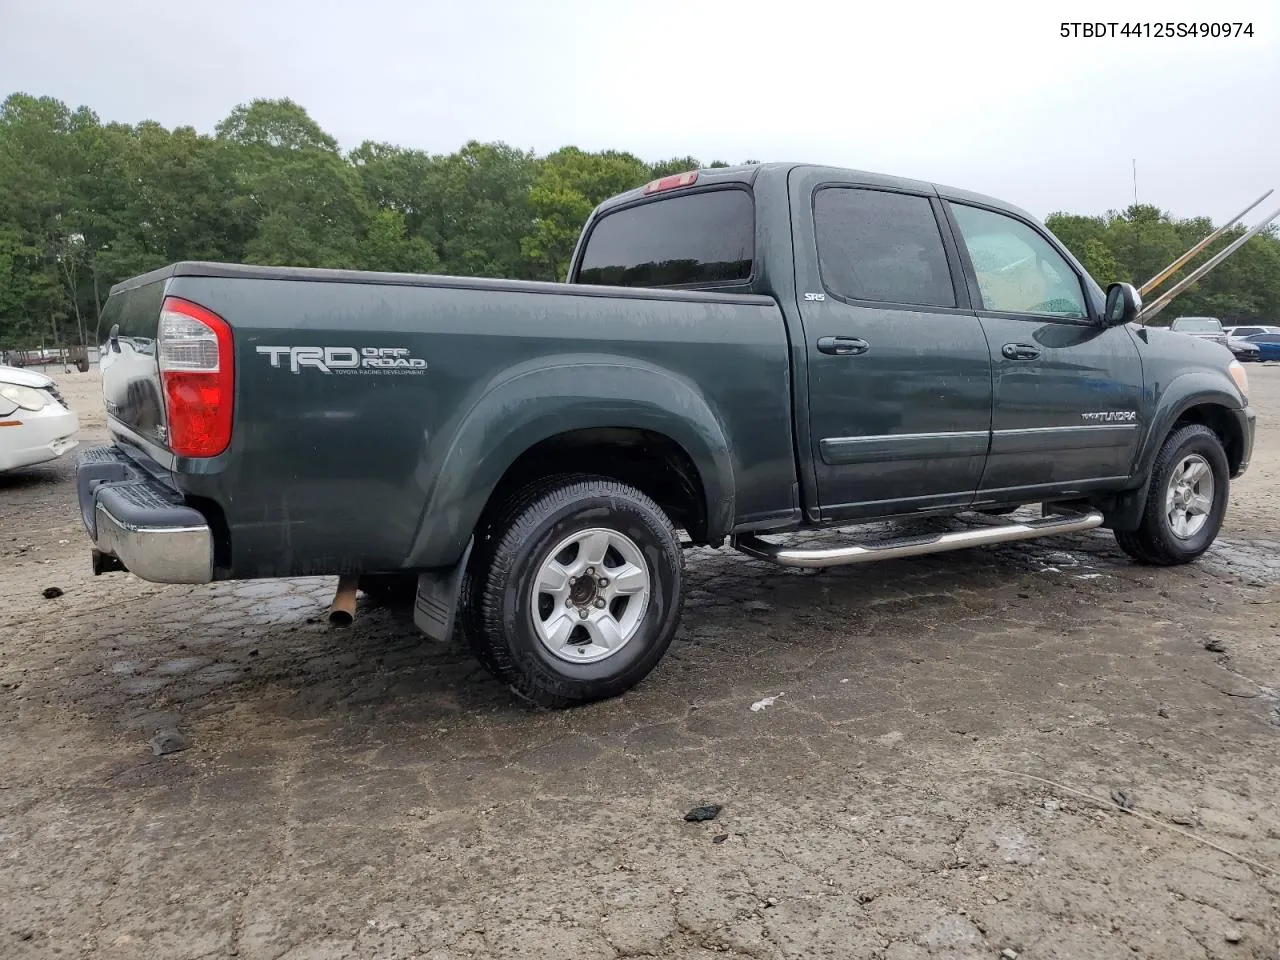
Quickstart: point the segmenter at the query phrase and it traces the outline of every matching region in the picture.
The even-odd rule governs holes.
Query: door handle
[[[1041,349],[1034,345],[1019,343],[1010,343],[1004,345],[1002,349],[1002,354],[1005,358],[1013,360],[1033,360],[1039,358],[1041,354]]]
[[[840,336],[827,336],[819,338],[817,345],[819,351],[825,354],[840,356],[860,355],[866,353],[870,346],[868,342],[860,338]]]

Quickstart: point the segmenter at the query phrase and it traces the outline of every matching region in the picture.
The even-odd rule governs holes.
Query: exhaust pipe
[[[343,627],[350,626],[354,620],[359,579],[359,575],[351,574],[340,577],[336,592],[328,612],[328,620],[333,625]]]

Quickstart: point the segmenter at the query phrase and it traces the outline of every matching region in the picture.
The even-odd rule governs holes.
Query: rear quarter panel
[[[778,307],[764,298],[656,298],[581,292],[534,292],[518,284],[469,281],[458,286],[178,275],[168,290],[217,312],[233,327],[236,358],[236,406],[232,445],[221,458],[178,464],[175,480],[184,491],[218,503],[231,533],[232,560],[222,576],[255,577],[445,566],[456,563],[489,494],[506,468],[528,447],[560,431],[590,426],[645,427],[667,433],[693,457],[725,524],[789,509],[794,472],[786,337]],[[338,368],[293,363],[287,347],[397,350],[426,367]]]

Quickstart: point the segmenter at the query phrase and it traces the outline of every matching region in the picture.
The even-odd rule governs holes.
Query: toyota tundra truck
[[[1139,324],[1140,296],[1128,283],[1103,290],[1037,218],[992,197],[914,180],[806,164],[765,164],[679,173],[610,199],[593,211],[578,240],[565,284],[183,261],[115,285],[103,310],[102,386],[112,442],[85,451],[78,466],[78,496],[97,574],[120,569],[159,583],[356,574],[369,591],[412,583],[417,626],[437,641],[461,634],[484,666],[526,700],[555,709],[618,695],[646,677],[664,655],[681,617],[685,547],[729,547],[784,566],[818,568],[1105,528],[1137,563],[1167,566],[1195,561],[1218,535],[1232,481],[1247,469],[1255,431],[1245,372],[1224,346]],[[806,545],[804,531],[841,527],[841,545]],[[883,520],[940,517],[931,530]]]

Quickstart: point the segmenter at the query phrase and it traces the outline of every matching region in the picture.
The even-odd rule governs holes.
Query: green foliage
[[[321,129],[303,108],[288,98],[279,100],[256,99],[247,105],[238,105],[215,129],[219,138],[247,146],[266,147],[281,150],[302,150],[315,149],[337,154],[337,141]]]
[[[1151,205],[1132,205],[1123,211],[1092,217],[1055,212],[1046,219],[1046,225],[1059,237],[1100,285],[1123,280],[1139,287],[1216,229],[1208,218],[1177,219]],[[1185,290],[1154,322],[1165,325],[1178,315],[1204,315],[1217,317],[1226,325],[1280,320],[1280,240],[1273,229],[1254,237],[1206,277]],[[1149,300],[1161,295],[1197,267],[1244,234],[1244,229],[1233,227],[1147,296]]]
[[[563,280],[581,228],[595,206],[612,196],[635,188],[654,178],[656,169],[675,163],[696,163],[691,157],[650,167],[633,155],[613,151],[586,153],[575,147],[566,147],[549,155],[541,164],[541,170],[530,191],[529,205],[534,218],[532,231],[522,240],[522,251],[526,257],[545,266],[544,279]]]
[[[410,273],[429,273],[438,272],[440,261],[433,247],[422,238],[409,235],[404,214],[396,209],[382,209],[375,212],[369,222],[359,252],[357,267],[368,270]]]
[[[500,143],[487,145],[472,140],[458,152],[441,158],[425,185],[426,216],[423,230],[433,239],[444,271],[455,275],[524,278],[536,276],[536,271],[521,253],[521,239],[530,229],[532,214],[529,207],[529,192],[539,170],[536,156]]]
[[[684,157],[679,157],[655,163],[650,167],[650,178],[655,179],[696,170],[703,166],[699,160],[691,155]]]
[[[14,92],[0,104],[0,346],[24,347],[96,340],[99,312],[112,283],[179,260],[207,260],[562,281],[584,221],[599,202],[659,178],[705,167],[695,156],[677,156],[649,164],[627,151],[588,152],[570,145],[543,157],[502,143],[469,142],[456,152],[438,155],[368,140],[344,156],[335,140],[297,102],[261,99],[236,106],[209,136],[186,126],[168,129],[154,122],[104,124],[86,107],[74,109],[55,99]],[[1119,279],[1141,284],[1214,227],[1206,218],[1178,220],[1152,206],[1135,206],[1100,217],[1054,213],[1047,222],[1101,285]],[[1280,241],[1270,233],[1254,239],[1160,318],[1186,313],[1213,314],[1225,321],[1280,320]],[[1214,243],[1214,252],[1241,234],[1237,229]]]

